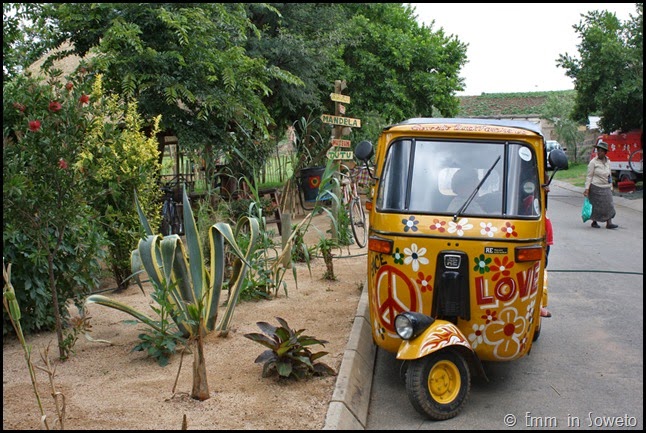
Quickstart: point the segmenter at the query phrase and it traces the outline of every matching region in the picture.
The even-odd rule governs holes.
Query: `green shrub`
[[[100,273],[99,261],[106,243],[99,225],[97,212],[92,209],[86,189],[87,174],[76,165],[86,144],[87,134],[94,122],[104,122],[103,114],[95,112],[90,99],[90,82],[85,74],[68,81],[53,72],[47,83],[25,76],[17,77],[3,85],[3,254],[14,266],[14,284],[24,319],[24,332],[56,329],[61,360],[69,355],[64,345],[63,324],[67,315],[67,299],[79,300],[98,284]],[[3,313],[3,335],[9,332],[8,320]]]
[[[280,378],[289,378],[302,379],[314,376],[336,375],[335,371],[324,362],[314,362],[329,352],[312,352],[308,346],[317,345],[324,346],[327,341],[317,339],[311,336],[303,335],[304,329],[296,331],[290,328],[286,321],[279,317],[275,317],[281,326],[276,327],[266,322],[256,322],[263,334],[255,333],[248,333],[243,336],[268,348],[256,358],[255,363],[263,363],[262,377],[269,377],[275,374]]]

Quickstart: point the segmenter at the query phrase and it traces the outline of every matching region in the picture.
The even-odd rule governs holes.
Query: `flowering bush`
[[[103,95],[100,80],[83,73],[67,80],[53,74],[46,83],[26,76],[18,77],[3,86],[3,204],[4,221],[3,248],[6,261],[13,263],[13,278],[19,305],[29,314],[23,314],[23,330],[27,333],[43,329],[57,329],[61,359],[68,355],[62,343],[62,320],[68,316],[66,303],[70,298],[80,307],[87,294],[98,285],[104,250],[109,252],[108,263],[120,283],[130,272],[130,251],[136,248],[140,228],[133,197],[137,188],[144,209],[153,214],[159,213],[155,203],[159,194],[155,181],[158,167],[156,142],[141,132],[142,121],[137,114],[136,102],[125,103]],[[9,331],[8,319],[3,313],[3,335]]]
[[[80,307],[85,296],[98,282],[102,252],[106,244],[101,228],[96,223],[98,215],[87,202],[82,174],[71,168],[85,142],[85,136],[92,119],[78,101],[81,91],[81,86],[68,89],[55,76],[45,83],[23,75],[3,85],[3,251],[6,262],[13,263],[13,282],[23,314],[23,330],[27,333],[43,329],[57,328],[61,358],[67,357],[67,350],[63,347],[62,322],[68,315],[66,303],[71,298]],[[8,318],[3,312],[3,336],[11,329]]]

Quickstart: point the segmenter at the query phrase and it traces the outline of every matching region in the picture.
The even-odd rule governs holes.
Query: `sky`
[[[582,15],[594,10],[614,12],[620,21],[628,21],[630,14],[636,15],[636,8],[634,3],[458,3],[409,3],[414,7],[418,22],[428,25],[434,20],[433,31],[443,28],[446,36],[455,35],[459,41],[467,44],[467,62],[459,75],[465,79],[465,91],[457,92],[457,96],[472,96],[484,93],[503,93],[553,91],[574,89],[573,80],[565,75],[566,70],[555,65],[560,53],[578,57],[579,36],[572,27],[582,20]]]

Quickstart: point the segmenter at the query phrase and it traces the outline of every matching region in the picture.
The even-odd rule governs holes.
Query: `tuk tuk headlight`
[[[395,329],[400,338],[404,340],[410,340],[415,338],[431,325],[435,320],[431,317],[420,313],[408,311],[397,315],[395,319]]]

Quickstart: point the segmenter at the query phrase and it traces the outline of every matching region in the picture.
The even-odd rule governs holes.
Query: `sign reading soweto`
[[[327,114],[323,114],[321,117],[321,121],[324,123],[352,127],[357,127],[357,128],[361,127],[361,123],[360,119],[351,118],[331,115]]]

